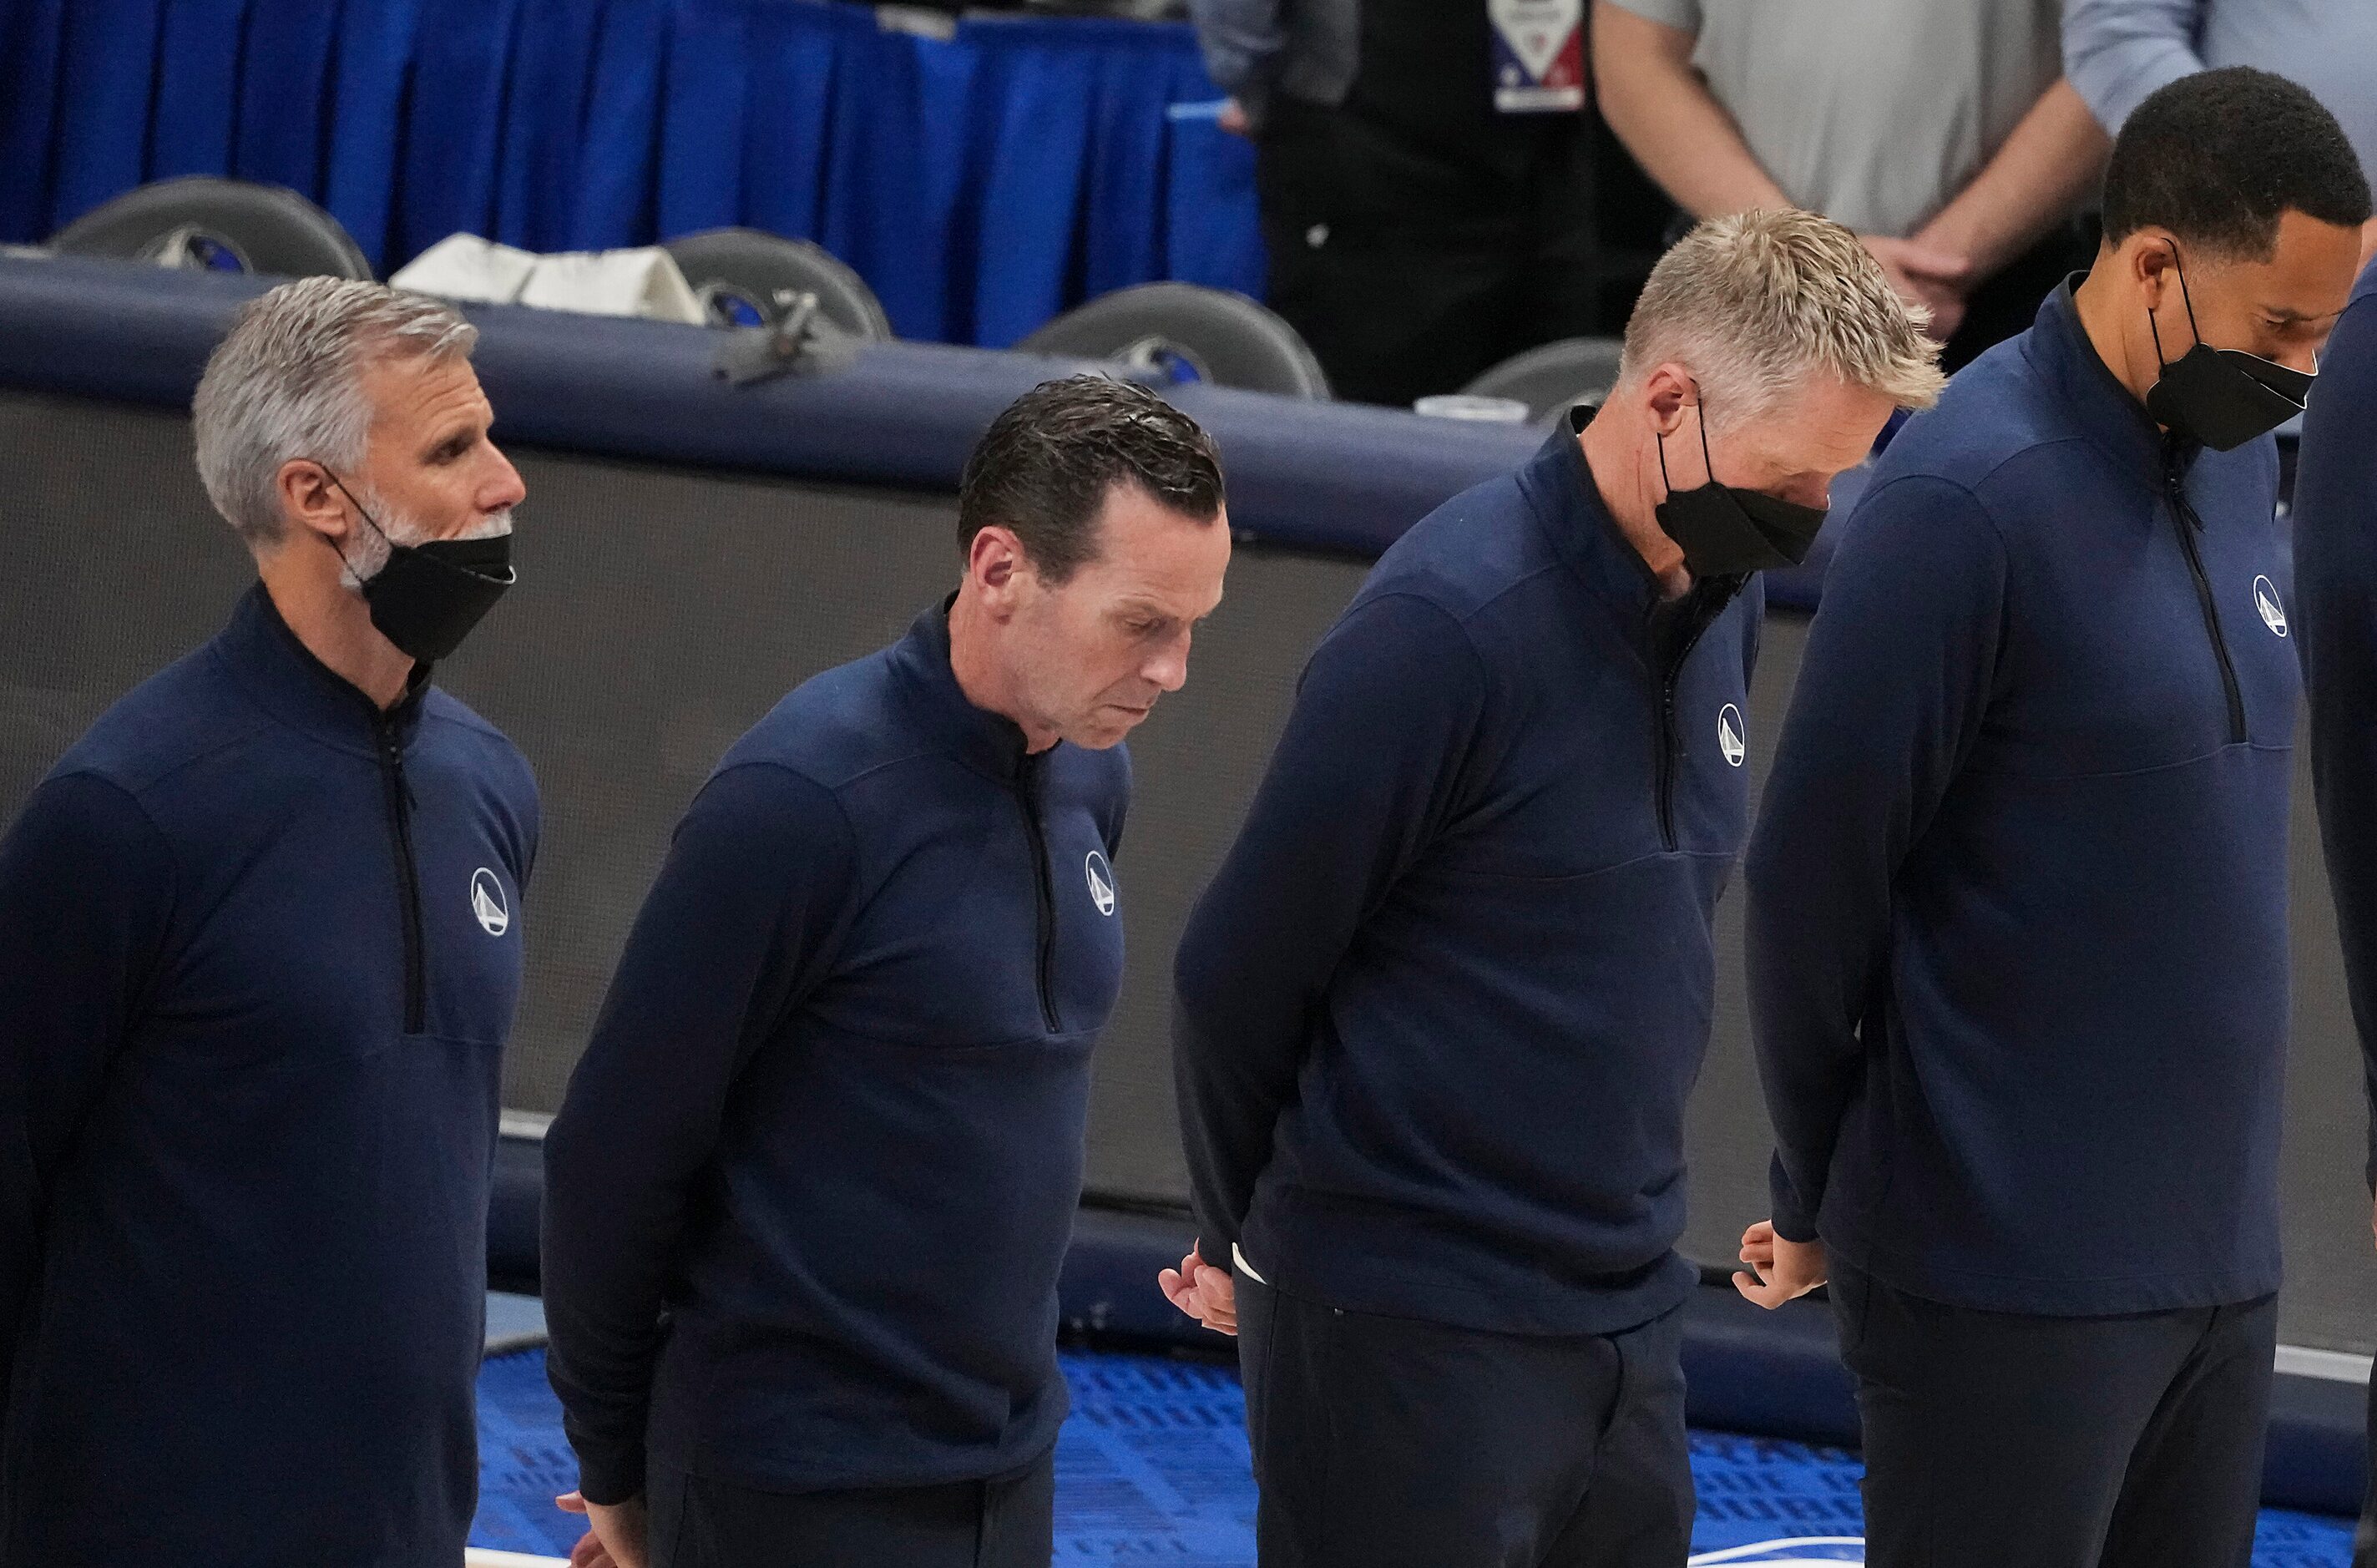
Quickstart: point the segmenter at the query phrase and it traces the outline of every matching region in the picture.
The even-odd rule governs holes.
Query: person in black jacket
[[[2248,1560],[2256,1518],[2280,1279],[2277,1166],[2288,1006],[2287,822],[2298,684],[2271,429],[2300,406],[2352,280],[2371,192],[2334,116],[2283,78],[2238,67],[2188,77],[2149,97],[2120,131],[2104,185],[2105,243],[2092,269],[2048,298],[2030,331],[1982,355],[1885,453],[1833,561],[1746,866],[1750,1020],[1777,1137],[1772,1217],[1744,1237],[1743,1293],[1774,1306],[1827,1278],[1863,1415],[1869,1561],[1884,1565],[2236,1565]]]
[[[1068,1399],[1055,1359],[1057,1274],[1081,1191],[1091,1050],[1116,1001],[1123,962],[1117,856],[1130,787],[1124,736],[1185,679],[1193,628],[1218,604],[1231,545],[1216,451],[1195,424],[1139,387],[1089,376],[1043,385],[997,418],[968,462],[958,505],[963,581],[890,647],[802,684],[729,751],[684,817],[548,1137],[543,1282],[553,1376],[599,1548],[619,1568],[1045,1568],[1052,1552],[1053,1448]]]
[[[1339,399],[1404,406],[1425,394],[1455,392],[1498,362],[1540,343],[1599,331],[1605,283],[1615,280],[1595,235],[1595,122],[1587,102],[1583,0],[1189,0],[1210,74],[1234,98],[1222,124],[1254,139],[1261,224],[1268,257],[1267,300],[1311,346]]]
[[[1895,406],[1929,402],[1941,382],[1920,320],[1847,229],[1801,212],[1755,212],[1703,223],[1657,264],[1630,325],[1620,381],[1605,407],[1554,435],[1528,467],[1451,499],[1392,546],[1315,652],[1243,832],[1193,914],[1178,952],[1175,1060],[1199,1245],[1162,1284],[1182,1309],[1241,1339],[1266,1568],[1675,1568],[1687,1552],[1693,1513],[1679,1371],[1680,1308],[1696,1276],[1674,1248],[1684,1226],[1683,1105],[1707,1043],[1714,984],[1713,912],[1748,826],[1746,700],[1763,601],[1755,572],[1804,557],[1836,473],[1861,461]]]
[[[2297,645],[2305,682],[2314,786],[2330,886],[2335,899],[2349,998],[2361,1047],[2371,1116],[2366,1179],[2377,1188],[2377,266],[2363,273],[2322,358],[2319,397],[2306,413],[2293,510]],[[2377,1568],[2377,1485],[2371,1485],[2358,1535],[2356,1568]],[[2377,1383],[2372,1383],[2370,1431],[2377,1436]]]
[[[521,978],[521,892],[536,853],[539,803],[529,768],[507,739],[431,683],[431,669],[504,589],[519,475],[488,438],[491,413],[468,361],[474,330],[445,305],[368,283],[317,278],[279,286],[246,307],[209,364],[193,405],[197,463],[210,498],[254,554],[259,578],[219,636],[118,700],[39,785],[0,846],[0,1344],[14,1372],[0,1383],[0,1561],[10,1568],[178,1568],[233,1562],[257,1568],[451,1568],[461,1553],[477,1496],[474,1391],[484,1311],[484,1231],[503,1050]]]

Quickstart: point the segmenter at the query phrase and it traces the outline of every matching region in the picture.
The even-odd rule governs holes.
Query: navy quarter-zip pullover
[[[2105,1314],[2239,1303],[2279,1286],[2276,1161],[2287,1014],[2287,809],[2298,679],[2276,524],[2275,443],[2204,453],[2160,433],[2086,340],[2068,285],[2046,301],[2032,329],[1979,358],[1893,441],[1845,529],[1825,586],[1746,868],[1752,1025],[1775,1129],[1774,1224],[1786,1239],[1822,1239],[1859,1270],[1914,1296],[1965,1307],[2049,1315]]]
[[[477,1479],[473,1391],[484,1330],[485,1211],[498,1114],[500,1054],[521,979],[520,891],[535,854],[538,802],[529,768],[507,739],[422,676],[387,713],[307,652],[257,587],[219,636],[120,700],[56,765],[0,844],[0,1344],[13,1351],[13,1378],[0,1400],[0,1562],[9,1568],[453,1567],[474,1514]]]
[[[2306,412],[2292,517],[2297,603],[2295,637],[2305,676],[2313,778],[2328,875],[2338,918],[2349,996],[2362,1050],[2372,1111],[2369,1176],[2377,1184],[2377,268],[2364,273],[2327,344],[2314,397]]]
[[[1286,728],[1239,838],[1193,913],[1178,954],[1175,1063],[1202,1256],[1226,1267],[1235,1243],[1263,1280],[1325,1305],[1494,1331],[1603,1335],[1647,1322],[1682,1300],[1695,1276],[1673,1249],[1684,1225],[1683,1107],[1705,1050],[1713,1007],[1712,915],[1747,831],[1745,696],[1763,601],[1756,583],[1708,580],[1671,603],[1606,509],[1572,431],[1561,430],[1526,468],[1451,499],[1392,546],[1307,665]]]
[[[1091,1047],[1118,993],[1123,942],[1113,866],[1129,791],[1128,753],[1059,746],[1032,756],[1012,722],[970,705],[952,674],[946,607],[926,613],[899,644],[804,683],[730,749],[681,822],[548,1139],[543,1281],[552,1370],[589,1499],[617,1503],[643,1490],[647,1454],[702,1478],[786,1491],[985,1479],[1033,1464],[1055,1442],[1068,1399],[1056,1362],[1057,1278],[1081,1188]]]

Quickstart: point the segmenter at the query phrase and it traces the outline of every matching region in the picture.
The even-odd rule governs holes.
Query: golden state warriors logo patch
[[[2282,638],[2288,636],[2288,623],[2275,585],[2267,576],[2257,576],[2253,584],[2254,604],[2261,617],[2273,633]]]
[[[491,937],[502,937],[508,928],[510,917],[500,880],[489,868],[482,868],[473,872],[470,888],[470,896],[472,912],[483,928]]]
[[[1746,728],[1741,712],[1736,705],[1729,703],[1723,707],[1718,717],[1718,742],[1721,755],[1729,766],[1741,767],[1746,760]]]

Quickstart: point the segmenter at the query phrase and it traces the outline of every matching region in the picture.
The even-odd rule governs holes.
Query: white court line
[[[468,1549],[463,1562],[466,1568],[567,1568],[567,1559],[518,1553],[483,1549]]]
[[[2281,1345],[2275,1349],[2275,1371],[2279,1374],[2364,1384],[2371,1382],[2373,1359],[2370,1356]]]
[[[1688,1568],[1713,1568],[1716,1565],[1746,1562],[1759,1554],[1797,1547],[1864,1547],[1862,1537],[1820,1537],[1783,1538],[1707,1552],[1688,1558]],[[1759,1559],[1760,1568],[1835,1568],[1842,1560],[1835,1558],[1802,1558],[1791,1559],[1768,1557]]]

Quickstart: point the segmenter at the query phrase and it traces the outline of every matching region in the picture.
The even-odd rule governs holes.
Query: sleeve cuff
[[[1770,1166],[1771,1221],[1778,1238],[1798,1244],[1809,1244],[1822,1239],[1814,1218],[1822,1202],[1805,1203],[1787,1175],[1779,1154],[1773,1156]]]
[[[643,1445],[595,1446],[572,1438],[579,1456],[579,1491],[590,1502],[604,1506],[614,1506],[630,1502],[645,1491],[647,1458]]]
[[[1235,1277],[1237,1272],[1234,1257],[1236,1236],[1235,1227],[1226,1227],[1200,1220],[1195,1244],[1198,1255],[1207,1265],[1220,1269]]]

